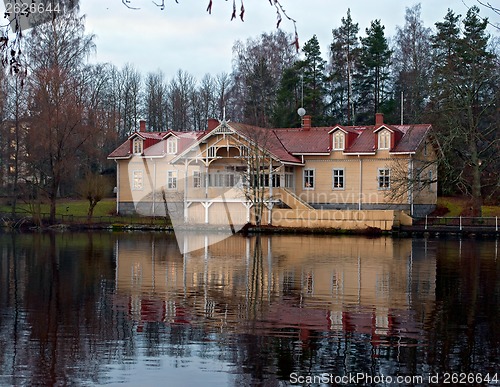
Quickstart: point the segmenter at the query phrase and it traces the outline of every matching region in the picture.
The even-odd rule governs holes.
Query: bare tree
[[[138,70],[129,64],[126,64],[119,73],[116,86],[118,87],[118,109],[120,122],[119,133],[119,137],[126,137],[135,131],[138,122],[141,117],[141,97],[142,77]]]
[[[236,41],[233,46],[233,66],[231,92],[231,102],[237,115],[231,115],[232,119],[264,127],[271,122],[271,110],[276,101],[276,96],[283,72],[296,61],[297,55],[293,48],[285,43],[291,38],[281,30],[273,33],[263,33],[257,38],[248,40],[244,43],[240,41]]]
[[[241,132],[245,138],[245,150],[244,159],[246,162],[246,171],[242,173],[242,190],[246,200],[252,205],[255,218],[255,225],[258,227],[262,226],[264,210],[267,207],[270,211],[272,206],[274,178],[273,175],[274,169],[272,156],[268,149],[275,135],[272,130],[250,126],[246,126]]]
[[[5,77],[3,84],[5,99],[3,102],[4,121],[2,129],[3,131],[2,138],[5,142],[5,148],[2,153],[6,160],[5,176],[9,185],[9,192],[12,215],[16,212],[17,200],[21,193],[20,182],[24,176],[22,171],[26,153],[25,142],[26,131],[28,123],[27,118],[27,102],[28,96],[27,89],[23,87],[23,80],[19,77]]]
[[[32,175],[31,181],[46,193],[50,200],[50,221],[55,222],[56,202],[62,182],[68,176],[75,175],[75,164],[77,153],[95,132],[95,127],[90,125],[89,116],[90,109],[84,96],[87,92],[82,71],[83,64],[88,53],[94,48],[91,36],[85,35],[83,19],[77,16],[78,8],[53,19],[51,23],[44,24],[34,29],[29,39],[28,54],[32,71],[29,81],[30,103],[30,126],[27,135],[27,160],[30,164]]]
[[[164,75],[160,70],[154,73],[150,73],[146,76],[144,94],[144,108],[149,130],[154,131],[165,131],[167,128],[167,119],[166,104],[167,88],[164,79]]]
[[[406,22],[403,28],[397,26],[394,53],[395,57],[399,59],[394,61],[393,68],[395,78],[397,96],[401,95],[403,99],[401,104],[402,108],[401,114],[402,120],[406,123],[417,123],[421,122],[425,107],[426,100],[430,93],[430,79],[432,64],[431,56],[427,54],[431,51],[431,29],[424,26],[420,16],[421,10],[420,3],[411,8],[407,8],[405,18]]]
[[[221,117],[220,110],[218,110],[217,95],[217,79],[208,74],[206,74],[202,79],[198,88],[195,92],[192,99],[193,111],[193,129],[198,131],[206,129],[206,123],[209,118],[214,118]]]
[[[192,126],[192,107],[191,102],[194,91],[196,87],[196,83],[193,76],[181,70],[179,70],[176,75],[171,81],[168,86],[167,102],[168,110],[168,124],[170,128],[174,130],[185,131],[191,130]]]
[[[88,200],[89,204],[87,215],[89,221],[92,219],[95,207],[101,200],[111,193],[111,182],[106,177],[99,174],[93,173],[87,173],[83,179],[80,182],[77,189],[80,196],[85,199]]]

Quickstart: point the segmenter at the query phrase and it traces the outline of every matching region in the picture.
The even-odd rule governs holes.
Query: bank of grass
[[[156,217],[158,218],[135,216],[121,216],[116,214],[116,199],[112,198],[108,198],[99,202],[94,209],[93,215],[91,223],[99,223],[119,227],[130,224],[152,226],[169,226],[170,222],[166,222],[165,217]],[[62,199],[57,201],[56,212],[56,223],[87,224],[88,220],[87,216],[89,205],[88,201],[84,200],[68,199]],[[31,216],[31,210],[29,205],[25,203],[18,203],[16,213],[21,216],[24,215]],[[42,217],[47,218],[50,212],[50,205],[47,203],[41,203],[40,210]],[[5,203],[0,204],[0,213],[10,214],[12,208]]]
[[[438,197],[437,206],[440,211],[439,216],[452,217],[467,216],[468,211],[470,206],[469,202],[466,198],[456,197]],[[482,208],[482,217],[491,217],[500,216],[500,206],[484,205]]]
[[[82,200],[62,199],[57,202],[56,211],[56,215],[60,216],[63,215],[71,215],[77,217],[83,217],[87,216],[89,205],[88,201]],[[116,201],[112,198],[106,199],[99,202],[94,209],[94,217],[114,216],[116,209]],[[30,205],[25,203],[19,202],[16,211],[19,214],[30,214],[31,212]],[[40,206],[40,212],[43,214],[50,214],[50,204],[46,203],[42,203]],[[11,212],[11,207],[3,203],[0,207],[0,212],[5,213]]]

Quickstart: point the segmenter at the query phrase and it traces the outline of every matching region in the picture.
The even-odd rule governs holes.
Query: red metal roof
[[[329,153],[330,151],[329,131],[332,127],[312,127],[307,130],[303,130],[300,128],[283,128],[273,129],[279,139],[289,153],[296,154],[321,153]]]
[[[228,126],[244,137],[269,151],[272,155],[283,162],[296,163],[303,163],[296,155],[319,154],[328,154],[331,150],[331,141],[330,134],[336,127],[353,136],[353,141],[348,142],[350,148],[344,149],[344,154],[374,154],[377,148],[375,133],[383,126],[387,128],[397,136],[395,145],[389,152],[394,153],[414,153],[432,127],[428,124],[404,125],[348,126],[312,127],[307,130],[300,128],[278,128],[268,129],[255,126],[232,122],[227,122]],[[177,154],[181,154],[217,128],[210,131],[192,132],[180,132],[176,131],[160,132],[135,132],[107,157],[113,159],[131,157],[131,148],[130,143],[137,135],[145,139],[144,156],[153,157],[160,157],[166,154],[166,141],[168,137],[175,136],[178,140]]]

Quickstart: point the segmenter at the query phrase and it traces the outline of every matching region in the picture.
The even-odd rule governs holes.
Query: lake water
[[[212,245],[215,235],[191,234],[186,242],[202,247],[182,256],[172,233],[115,233],[0,234],[0,385],[216,386],[341,385],[383,385],[500,384],[500,265],[498,240],[407,239],[296,235],[263,236],[259,239],[237,235]]]

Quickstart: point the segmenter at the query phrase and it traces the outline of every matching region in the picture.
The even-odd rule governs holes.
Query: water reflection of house
[[[236,236],[210,246],[210,236],[193,234],[192,239],[200,238],[206,242],[206,248],[181,256],[172,240],[158,239],[138,240],[120,240],[116,246],[118,303],[125,307],[132,318],[140,323],[151,322],[206,324],[230,331],[245,330],[245,322],[252,321],[253,326],[263,332],[284,328],[294,328],[325,331],[343,331],[381,335],[399,334],[409,338],[417,336],[424,317],[430,312],[435,299],[435,255],[423,247],[415,248],[415,242],[408,239],[290,236],[262,237],[262,255],[255,254],[254,239]],[[421,304],[423,309],[412,313]]]

